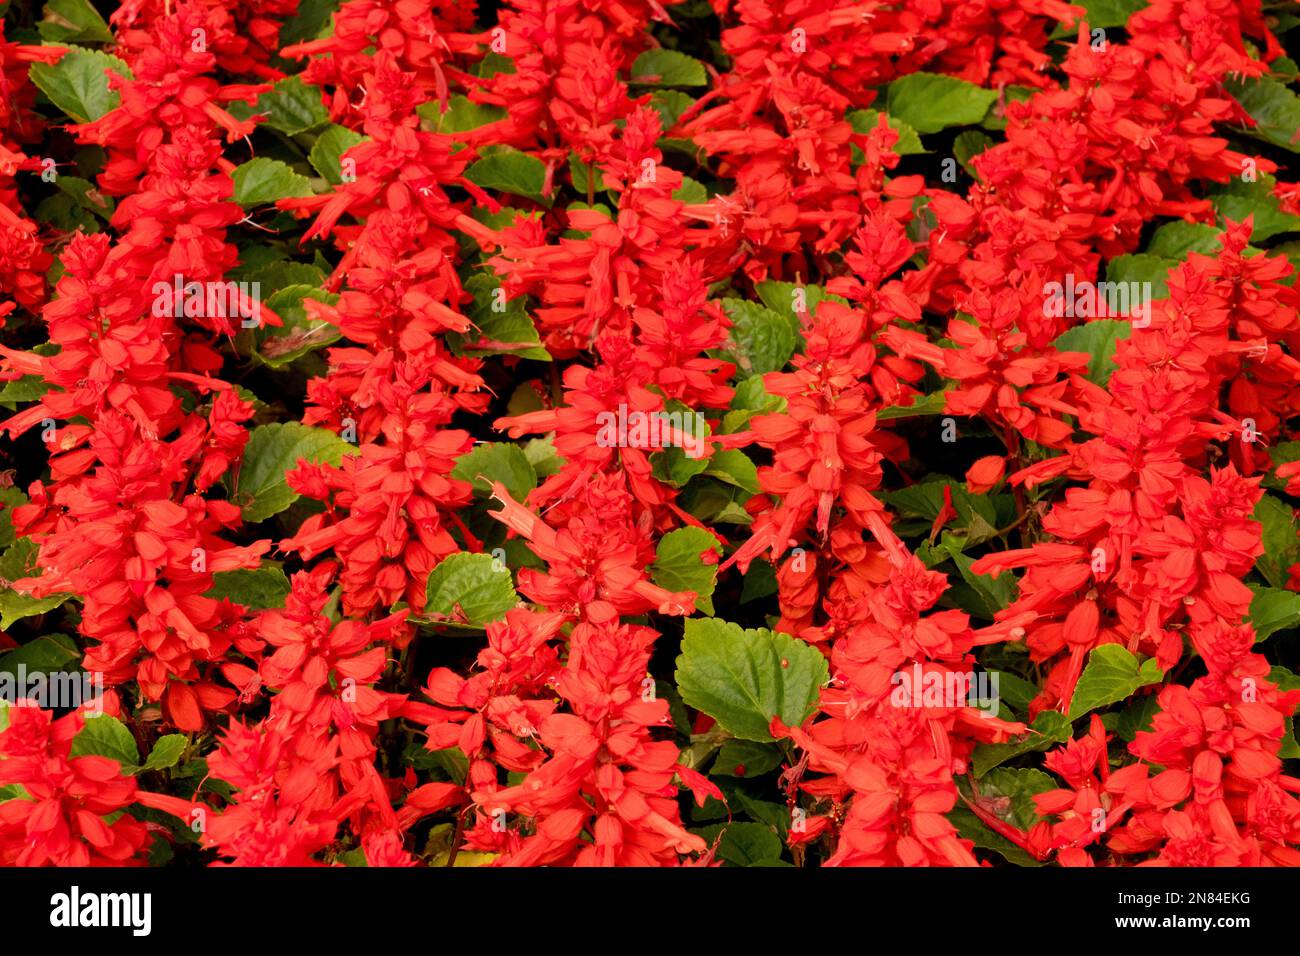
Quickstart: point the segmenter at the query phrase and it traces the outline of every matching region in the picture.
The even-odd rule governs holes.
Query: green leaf
[[[244,522],[256,523],[287,509],[300,495],[288,486],[285,476],[301,460],[338,465],[344,456],[355,451],[354,447],[328,429],[308,427],[295,422],[260,425],[253,430],[245,449],[232,500],[241,506]]]
[[[1159,682],[1163,677],[1163,672],[1153,657],[1141,662],[1121,644],[1103,644],[1090,651],[1087,664],[1074,690],[1069,715],[1071,722],[1091,711],[1128,698],[1140,687]]]
[[[717,563],[705,564],[700,555],[710,550],[720,557],[723,548],[714,536],[704,529],[689,526],[670,531],[658,543],[655,562],[650,571],[656,584],[670,591],[690,591],[696,594],[695,608],[710,616],[715,612],[710,598],[715,588],[717,573]]]
[[[473,484],[475,493],[485,496],[491,495],[491,482],[500,482],[517,501],[523,501],[537,485],[537,476],[523,449],[513,443],[481,443],[457,459],[451,477]]]
[[[1176,260],[1183,260],[1192,252],[1208,255],[1215,255],[1221,247],[1220,239],[1222,231],[1210,225],[1179,220],[1161,225],[1153,235],[1146,250],[1148,254]]]
[[[89,756],[101,756],[111,758],[119,763],[124,774],[131,774],[137,771],[139,763],[139,755],[136,742],[129,729],[116,718],[105,714],[86,716],[84,728],[73,738],[70,757]]]
[[[231,174],[234,185],[234,201],[245,208],[273,203],[277,200],[290,197],[303,197],[312,195],[310,180],[295,172],[283,162],[263,157],[257,157],[236,167]]]
[[[972,160],[980,154],[995,145],[995,141],[984,132],[977,130],[965,130],[957,135],[953,143],[953,156],[972,178],[978,179]]]
[[[1027,712],[1032,701],[1037,696],[1038,690],[1037,685],[1005,670],[1001,671],[994,670],[990,672],[997,675],[999,696],[1004,703],[1017,714],[1023,714]]]
[[[1014,85],[1003,87],[1001,91],[1002,102],[995,105],[978,125],[988,130],[1005,130],[1008,124],[1005,112],[1006,107],[1014,103],[1026,101],[1040,91],[1034,88]]]
[[[331,20],[333,14],[339,7],[341,0],[299,0],[295,15],[283,22],[279,32],[279,44],[281,48],[330,34],[332,25]]]
[[[0,549],[6,549],[16,541],[16,535],[13,525],[13,509],[29,502],[28,498],[20,489],[14,486],[0,486]]]
[[[676,682],[685,703],[709,715],[734,736],[761,742],[773,741],[768,729],[774,715],[791,727],[800,725],[815,711],[821,686],[830,678],[826,658],[813,647],[790,636],[765,629],[742,629],[739,625],[716,619],[686,619],[681,655],[677,659]]]
[[[947,814],[947,819],[956,829],[960,837],[971,841],[975,847],[996,852],[1010,863],[1022,867],[1040,867],[1044,864],[1037,860],[1018,846],[990,829],[967,807],[960,804]]]
[[[1256,642],[1263,641],[1278,631],[1295,627],[1300,625],[1300,594],[1291,591],[1270,587],[1252,586],[1253,596],[1249,611],[1249,619],[1256,633]]]
[[[958,604],[967,612],[986,620],[993,620],[998,611],[1004,610],[1016,597],[1016,577],[1008,570],[996,576],[975,573],[971,570],[974,560],[965,555],[952,536],[945,534],[942,541],[945,547],[974,598],[974,602],[961,599],[962,589],[958,586],[952,589],[958,597]]]
[[[473,295],[473,302],[468,315],[474,327],[467,333],[448,332],[446,339],[454,354],[475,357],[494,355],[514,355],[522,358],[543,361],[551,361],[550,353],[542,346],[535,326],[525,307],[525,297],[521,296],[508,300],[496,295],[500,281],[488,271],[474,273],[464,283],[464,288]]]
[[[1225,80],[1224,86],[1240,103],[1256,124],[1253,128],[1246,130],[1246,134],[1293,152],[1300,152],[1300,139],[1296,139],[1300,126],[1300,98],[1283,83],[1269,77],[1235,79],[1230,77]]]
[[[946,406],[946,393],[941,391],[917,397],[912,404],[905,406],[886,406],[877,412],[877,421],[916,417],[940,415],[944,413]]]
[[[35,401],[40,398],[50,389],[50,385],[39,375],[25,375],[20,378],[6,382],[0,389],[0,403],[11,410],[16,410],[18,404]],[[4,500],[2,494],[9,489],[0,489],[0,500]],[[0,540],[0,547],[5,543]]]
[[[682,185],[673,191],[672,198],[689,205],[706,203],[709,199],[708,190],[702,183],[688,176],[682,176]]]
[[[758,823],[732,822],[701,827],[693,831],[711,845],[722,834],[717,851],[718,858],[731,865],[744,867],[759,865],[769,865],[780,860],[783,846],[780,836],[768,825]]]
[[[500,619],[518,603],[509,570],[490,555],[461,552],[447,557],[432,570],[426,585],[426,603],[424,614],[427,618],[444,618],[478,627]]]
[[[589,166],[580,160],[576,154],[570,154],[569,161],[570,175],[574,189],[581,195],[585,196],[589,191],[594,192],[602,191],[606,188],[601,171],[597,166]]]
[[[1129,338],[1132,332],[1132,321],[1120,319],[1093,319],[1066,331],[1052,343],[1058,351],[1082,352],[1090,355],[1087,376],[1090,381],[1105,387],[1116,367],[1113,360],[1118,340]]]
[[[1285,588],[1289,578],[1289,568],[1300,559],[1300,540],[1295,513],[1291,506],[1272,494],[1265,494],[1259,499],[1252,517],[1261,524],[1263,552],[1256,560],[1256,568],[1273,588]]]
[[[909,125],[921,134],[934,133],[949,127],[979,124],[998,97],[997,91],[984,89],[972,83],[946,75],[918,72],[904,76],[890,84],[887,92],[886,111],[891,117]]]
[[[465,176],[468,180],[485,189],[493,189],[529,198],[549,206],[551,201],[541,194],[545,185],[546,167],[540,159],[512,148],[501,147],[478,160],[466,169]]]
[[[423,121],[423,126],[430,131],[445,134],[474,130],[505,118],[509,114],[505,109],[493,105],[476,103],[462,94],[452,94],[447,100],[445,113],[441,111],[441,104],[437,101],[430,101],[419,105],[416,111]]]
[[[159,738],[141,769],[143,771],[154,771],[167,769],[177,764],[189,743],[188,738],[182,734],[169,734]]]
[[[79,670],[82,653],[72,638],[64,634],[52,634],[40,636],[0,656],[0,673],[16,674],[21,664],[28,674],[39,673],[46,674]]]
[[[729,739],[724,741],[711,769],[711,774],[749,779],[763,775],[780,766],[784,758],[782,752],[776,745],[736,739]]]
[[[114,39],[105,21],[87,0],[51,0],[44,6],[44,17],[37,25],[38,32],[45,44],[58,45],[73,43],[112,43]]]
[[[786,317],[759,304],[728,297],[721,302],[732,323],[730,334],[730,347],[726,356],[737,365],[740,378],[781,370],[795,353],[796,337]]]
[[[39,548],[30,538],[23,537],[16,540],[0,558],[0,631],[6,631],[18,620],[43,614],[58,607],[74,596],[69,594],[56,594],[43,598],[34,598],[13,589],[9,584],[20,579],[40,575],[41,570],[37,564],[36,559]]]
[[[1032,797],[1057,788],[1057,783],[1046,773],[1038,769],[1001,767],[990,771],[980,780],[980,795],[986,797],[1008,797],[1011,802],[1009,811],[1003,819],[1026,831],[1041,820]]]
[[[320,88],[305,84],[298,76],[291,76],[276,82],[271,90],[260,95],[257,104],[257,112],[266,114],[265,125],[291,136],[299,134],[323,125],[329,122],[329,112],[323,102]]]
[[[898,134],[898,138],[892,150],[899,156],[922,154],[929,152],[924,148],[916,129],[894,116],[889,116],[887,120],[888,126]],[[860,109],[849,112],[846,117],[855,133],[863,134],[868,133],[877,128],[880,112],[874,109]]]
[[[342,169],[342,162],[345,152],[369,138],[343,126],[332,124],[320,133],[312,147],[308,157],[310,164],[329,183],[336,186],[343,182]]]
[[[687,94],[677,90],[661,89],[654,92],[651,96],[651,106],[659,112],[663,131],[668,132],[675,126],[679,118],[695,103],[694,99]]]
[[[109,90],[107,73],[111,71],[128,78],[133,74],[123,61],[114,56],[98,51],[73,48],[55,64],[33,63],[28,71],[32,81],[50,100],[54,105],[76,121],[83,123],[98,119],[118,106],[120,99],[118,92]]]
[[[1115,731],[1121,739],[1130,742],[1134,740],[1138,732],[1150,730],[1154,716],[1160,709],[1157,695],[1153,693],[1140,696],[1136,696],[1120,714]]]
[[[1030,732],[1017,741],[994,744],[982,744],[975,747],[972,759],[972,768],[976,778],[981,778],[990,770],[1010,760],[1027,753],[1046,750],[1071,738],[1071,722],[1062,714],[1055,711],[1041,711],[1031,725]]]
[[[340,328],[328,321],[309,318],[304,303],[308,299],[333,305],[340,296],[309,285],[290,285],[278,290],[265,300],[266,306],[280,317],[283,322],[281,326],[260,325],[258,330],[256,348],[253,354],[268,367],[279,369],[311,352],[336,342],[341,336]]]
[[[251,609],[260,610],[284,607],[286,598],[291,590],[291,584],[281,567],[269,565],[253,569],[239,569],[213,573],[213,587],[204,595],[212,599],[226,599]]]
[[[1273,176],[1259,174],[1254,182],[1243,182],[1238,178],[1233,179],[1210,195],[1210,200],[1220,215],[1236,222],[1244,221],[1250,215],[1254,215],[1252,241],[1261,242],[1281,233],[1300,231],[1300,217],[1281,211],[1279,200],[1272,193],[1277,184]]]
[[[111,217],[115,207],[113,200],[99,192],[98,188],[88,180],[70,175],[60,175],[56,181],[58,188],[72,199],[76,205],[93,213],[106,221]]]
[[[702,62],[676,51],[659,48],[645,51],[636,58],[631,69],[631,82],[646,86],[670,87],[707,85],[706,71]]]
[[[1068,24],[1062,24],[1052,34],[1053,38],[1072,37],[1077,34],[1077,25],[1080,19],[1086,21],[1091,29],[1104,28],[1125,27],[1131,15],[1147,6],[1147,0],[1073,0],[1073,5],[1084,8],[1084,15]]]
[[[711,476],[751,494],[757,494],[760,490],[756,466],[745,453],[737,449],[722,449],[714,453],[703,473]]]
[[[844,298],[826,292],[823,286],[812,284],[800,284],[775,280],[765,280],[756,284],[756,289],[762,302],[769,309],[785,316],[789,322],[798,342],[801,337],[804,314],[815,316],[821,301],[829,300],[843,304],[848,304]],[[803,312],[797,310],[802,304]]]
[[[1151,283],[1151,300],[1168,297],[1167,279],[1169,270],[1177,266],[1178,261],[1158,256],[1138,253],[1131,255],[1122,255],[1110,260],[1107,264],[1105,281],[1115,283]]]

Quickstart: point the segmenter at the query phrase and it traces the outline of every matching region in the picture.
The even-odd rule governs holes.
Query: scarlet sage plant
[[[1300,525],[1299,69],[1282,46],[1300,17],[1259,0],[865,0],[505,0],[501,3],[361,0],[55,0],[0,8],[0,863],[12,866],[1300,866]]]

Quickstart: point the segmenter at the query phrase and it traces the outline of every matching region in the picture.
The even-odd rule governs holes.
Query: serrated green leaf
[[[1033,722],[1029,732],[1016,741],[993,744],[982,744],[975,747],[972,758],[972,768],[976,778],[981,778],[990,770],[1010,760],[1027,753],[1042,751],[1069,740],[1071,735],[1071,722],[1062,714],[1055,711],[1041,711]]]
[[[721,301],[732,323],[729,348],[726,353],[728,358],[736,363],[741,379],[782,369],[794,354],[796,342],[795,333],[786,317],[759,304],[738,299],[728,298]]]
[[[706,614],[714,614],[711,596],[715,588],[717,573],[717,562],[706,564],[700,556],[709,551],[721,556],[723,547],[713,535],[701,528],[685,527],[668,532],[658,543],[655,563],[650,570],[655,584],[674,592],[690,591],[696,594],[695,608]]]
[[[757,494],[761,490],[757,475],[757,468],[745,453],[737,449],[719,449],[708,460],[708,464],[703,473],[741,489],[749,494]]]
[[[120,101],[119,93],[109,90],[107,73],[112,72],[130,78],[132,73],[125,63],[116,57],[99,51],[73,48],[55,64],[33,63],[28,71],[32,81],[50,100],[54,105],[76,121],[83,123],[96,120],[117,107]]]
[[[214,599],[226,599],[249,608],[259,610],[284,607],[286,598],[291,590],[291,585],[283,570],[276,566],[265,566],[254,569],[238,569],[214,573],[212,587],[204,596]]]
[[[1069,715],[1071,722],[1091,711],[1128,698],[1140,687],[1159,682],[1164,673],[1153,658],[1141,662],[1121,644],[1105,644],[1094,648],[1074,690]]]
[[[116,718],[106,714],[87,716],[82,730],[73,738],[70,754],[73,758],[83,756],[103,756],[117,761],[125,774],[136,773],[139,763],[139,753],[135,739],[128,728]]]
[[[1109,381],[1116,367],[1113,359],[1119,339],[1128,339],[1132,335],[1133,324],[1131,320],[1121,319],[1093,319],[1066,331],[1052,343],[1058,351],[1080,352],[1090,355],[1087,376],[1090,381],[1105,387]]]
[[[468,180],[485,189],[493,189],[529,198],[549,206],[551,201],[541,194],[545,185],[546,167],[540,159],[512,148],[502,147],[471,164],[464,173]]]
[[[948,75],[918,72],[904,76],[890,84],[887,92],[886,111],[891,117],[907,124],[921,134],[934,133],[948,127],[979,124],[998,97],[997,91],[984,89],[974,84]]]
[[[323,103],[321,89],[305,84],[298,76],[289,76],[275,83],[271,90],[261,94],[257,103],[257,112],[265,115],[264,124],[290,136],[296,135],[329,123],[329,112]]]
[[[924,147],[915,128],[893,115],[887,117],[888,126],[898,134],[898,138],[892,150],[899,156],[922,154],[929,152]],[[874,109],[860,109],[849,112],[846,117],[855,133],[866,134],[878,127],[880,112]]]
[[[250,523],[261,521],[286,509],[300,496],[288,486],[285,475],[303,459],[317,463],[326,463],[337,466],[345,455],[355,453],[355,448],[331,431],[289,422],[263,425],[254,429],[245,448],[233,499],[241,508],[244,521]]]
[[[1282,211],[1278,199],[1273,192],[1277,184],[1276,178],[1260,173],[1253,182],[1244,182],[1237,178],[1218,188],[1208,197],[1220,215],[1235,222],[1242,222],[1249,216],[1254,216],[1251,242],[1262,242],[1280,233],[1300,231],[1300,217]]]
[[[6,549],[15,542],[16,538],[13,523],[13,509],[29,502],[28,498],[18,487],[11,486],[0,486],[0,549]]]
[[[1255,126],[1246,130],[1247,134],[1292,152],[1300,152],[1300,97],[1282,82],[1270,77],[1244,78],[1228,77],[1223,85],[1238,101],[1255,122]]]
[[[706,70],[701,62],[689,56],[673,50],[657,48],[643,52],[634,61],[631,72],[631,82],[646,86],[671,87],[685,86],[690,87],[707,85]]]
[[[1300,626],[1300,594],[1291,591],[1270,587],[1252,586],[1253,595],[1248,616],[1255,631],[1257,642],[1265,640],[1277,631]]]
[[[43,18],[37,25],[38,32],[45,44],[58,45],[72,43],[112,43],[114,39],[105,21],[87,0],[49,0],[44,9]]]
[[[309,152],[308,159],[313,168],[329,183],[336,186],[343,182],[342,161],[347,151],[368,138],[344,126],[333,124],[321,132]]]
[[[171,768],[177,764],[189,743],[188,738],[182,734],[169,734],[159,738],[141,769],[143,771],[156,771]]]
[[[1116,256],[1107,263],[1105,281],[1113,283],[1150,283],[1150,297],[1151,301],[1168,297],[1167,277],[1170,270],[1178,265],[1178,261],[1158,256],[1141,253],[1137,254]]]
[[[523,501],[537,485],[537,475],[522,448],[512,443],[481,443],[457,459],[451,473],[452,477],[472,484],[476,493],[483,496],[491,495],[491,482],[501,482],[516,501]]]
[[[43,614],[58,607],[73,597],[69,594],[56,594],[41,598],[34,598],[11,588],[12,582],[28,577],[39,576],[41,571],[36,560],[39,548],[30,538],[23,537],[16,540],[0,558],[0,631],[6,631],[18,620]]]
[[[925,395],[918,396],[912,404],[904,406],[887,406],[877,411],[877,420],[881,421],[907,418],[940,415],[944,413],[946,406],[946,393],[941,391]]]
[[[768,825],[756,823],[732,822],[702,827],[692,831],[701,837],[710,845],[721,836],[716,856],[727,864],[743,867],[774,864],[779,861],[783,847],[780,836]]]
[[[1178,260],[1184,259],[1192,252],[1208,255],[1215,255],[1221,247],[1220,238],[1223,234],[1221,230],[1209,225],[1179,220],[1161,225],[1153,235],[1145,251],[1151,255]]]
[[[273,203],[279,199],[293,197],[305,197],[313,194],[308,178],[295,172],[283,162],[263,157],[257,157],[236,167],[231,174],[234,185],[234,201],[244,208],[248,208]]]
[[[734,736],[761,742],[773,741],[768,728],[776,715],[788,726],[798,726],[815,711],[821,686],[830,678],[826,658],[814,648],[787,635],[764,629],[743,629],[738,625],[717,619],[690,619],[685,622],[685,634],[677,661],[676,682],[685,703],[709,715]]]
[[[654,92],[651,96],[651,105],[660,114],[662,129],[666,132],[670,131],[676,124],[679,118],[695,103],[694,99],[687,94],[677,90],[661,89]]]
[[[1256,560],[1256,568],[1272,587],[1278,589],[1285,588],[1289,579],[1289,568],[1300,560],[1300,536],[1294,509],[1275,495],[1265,494],[1260,499],[1252,515],[1261,525],[1263,552]]]
[[[505,109],[489,104],[476,103],[462,94],[453,94],[447,99],[445,113],[439,101],[431,101],[418,105],[417,113],[423,121],[424,127],[430,131],[445,134],[474,130],[505,118],[509,114]]]
[[[533,321],[526,310],[524,296],[508,299],[498,295],[499,280],[488,272],[477,272],[464,282],[464,289],[474,297],[468,315],[474,327],[467,333],[448,332],[445,338],[454,354],[475,357],[494,355],[511,355],[538,361],[551,361],[550,353],[540,344],[540,339]]]
[[[710,771],[711,775],[718,775],[749,779],[763,775],[780,766],[784,759],[782,752],[776,745],[737,739],[729,739],[724,741]]]
[[[518,604],[509,570],[490,555],[461,552],[448,556],[433,569],[426,584],[426,605],[423,613],[426,618],[445,619],[478,627],[499,619]]]
[[[276,291],[265,300],[266,306],[281,318],[283,324],[279,326],[260,325],[256,337],[255,357],[271,368],[282,368],[308,353],[327,346],[339,340],[341,332],[337,326],[327,321],[309,318],[304,301],[312,300],[334,305],[339,299],[339,295],[308,285],[290,285]]]
[[[0,656],[0,673],[16,674],[20,665],[24,667],[27,673],[41,673],[46,674],[79,670],[82,654],[72,638],[64,634],[51,634],[40,636]]]

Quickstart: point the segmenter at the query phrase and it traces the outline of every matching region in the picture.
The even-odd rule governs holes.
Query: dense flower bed
[[[476,7],[471,0],[52,0],[42,9],[9,2],[0,39],[0,485],[0,863],[8,865],[1298,865],[1300,653],[1300,312],[1300,189],[1287,170],[1300,146],[1297,67],[1280,46],[1300,16],[1262,0],[513,0]]]

